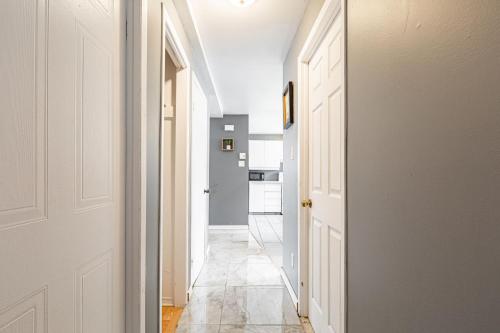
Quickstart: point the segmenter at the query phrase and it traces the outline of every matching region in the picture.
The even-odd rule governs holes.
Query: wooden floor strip
[[[174,333],[177,325],[182,313],[183,309],[184,308],[169,306],[162,306],[162,333]]]

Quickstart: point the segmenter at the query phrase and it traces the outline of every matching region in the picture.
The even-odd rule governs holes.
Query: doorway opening
[[[159,158],[158,169],[147,173],[159,175],[161,185],[156,191],[159,198],[156,241],[146,240],[146,253],[156,253],[157,257],[146,255],[146,277],[157,276],[146,289],[146,326],[150,323],[161,326],[162,303],[184,307],[180,325],[218,325],[220,330],[224,324],[230,332],[237,325],[300,326],[298,313],[308,316],[310,266],[308,262],[309,248],[309,209],[301,210],[299,223],[298,266],[299,273],[297,301],[283,277],[280,266],[290,259],[280,256],[286,222],[282,217],[283,187],[274,186],[280,182],[280,173],[288,171],[280,163],[277,169],[266,169],[276,160],[284,159],[283,147],[278,150],[273,147],[279,139],[268,133],[253,133],[248,127],[242,131],[229,116],[242,116],[235,114],[209,120],[196,110],[208,108],[200,85],[171,23],[163,10],[159,26],[164,29],[158,54],[162,57],[160,73],[165,76],[150,84],[148,74],[148,97],[152,86],[158,86],[158,95],[162,95],[161,110],[156,119],[162,132],[156,136]],[[225,213],[233,206],[230,201],[238,196],[233,191],[225,195],[221,184],[215,180],[211,172],[224,169],[212,166],[212,160],[223,161],[225,157],[230,161],[225,163],[244,175],[244,182],[237,187],[246,193],[245,209],[242,222],[231,218],[213,219],[212,212]],[[313,54],[333,20],[325,16],[335,2],[326,0],[321,20],[312,29],[315,40],[307,42],[310,54],[299,63],[298,90],[303,90],[302,84],[309,78],[308,66]],[[310,192],[307,183],[308,150],[302,147],[312,142],[307,129],[309,117],[300,112],[301,124],[298,128],[300,147],[294,153],[300,168],[300,199],[307,198]],[[253,195],[250,188],[251,172],[264,173],[258,186],[264,185],[262,195]],[[265,148],[256,154],[251,152],[250,141],[264,141],[252,144]],[[309,110],[306,97],[298,102],[299,110]],[[141,253],[140,241],[133,244],[132,253]],[[262,168],[254,167],[260,159],[266,161]],[[236,133],[244,133],[248,137],[242,140],[236,137]],[[213,152],[224,154],[224,158],[212,158]],[[267,178],[269,171],[277,175],[277,180]],[[224,134],[213,135],[213,128],[219,128]],[[147,235],[155,235],[147,222]],[[214,207],[213,200],[220,200],[222,206]],[[166,73],[169,66],[172,70],[170,81]],[[251,204],[249,196],[254,196],[258,201]],[[204,161],[209,154],[211,161],[204,166]],[[223,176],[228,179],[232,173],[224,171]],[[149,319],[152,312],[156,313],[154,321]],[[203,150],[203,141],[211,143]],[[169,276],[171,281],[165,281],[162,275]],[[164,250],[171,246],[170,251],[163,256]],[[148,47],[148,56],[155,53]],[[275,304],[269,309],[264,303]],[[148,191],[147,207],[151,202]],[[147,297],[154,290],[154,298]],[[135,276],[142,278],[133,268]],[[171,156],[166,164],[165,156]],[[148,267],[157,267],[157,272]],[[201,125],[204,118],[207,125]],[[220,119],[223,123],[214,125]],[[156,282],[158,287],[150,288]],[[201,90],[197,97],[196,90]],[[162,204],[169,197],[168,203]]]

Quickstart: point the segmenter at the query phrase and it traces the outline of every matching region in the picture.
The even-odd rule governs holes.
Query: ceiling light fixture
[[[233,5],[240,7],[248,7],[252,5],[255,1],[256,0],[230,0]]]

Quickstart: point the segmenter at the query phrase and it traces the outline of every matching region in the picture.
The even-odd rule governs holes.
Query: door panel
[[[310,242],[310,319],[316,333],[344,333],[345,313],[344,309],[345,243],[344,222],[345,200],[344,163],[345,159],[344,104],[343,14],[341,10],[309,63],[309,149],[310,155],[309,164],[309,191],[313,206],[309,209],[310,215]]]
[[[311,294],[313,302],[312,303],[315,308],[312,315],[321,314],[322,311],[321,306],[321,261],[321,252],[322,244],[321,235],[322,223],[317,219],[313,218],[312,223],[312,251],[311,255],[312,259],[312,292]]]
[[[2,48],[0,59],[0,178],[0,311],[0,331],[22,333],[31,332],[122,332],[124,328],[124,164],[125,146],[123,90],[124,84],[124,9],[121,0],[2,0],[0,6],[0,41]]]
[[[112,134],[112,111],[111,107],[112,103],[111,89],[112,85],[112,56],[99,40],[95,39],[79,22],[76,27],[77,40],[76,61],[76,107],[75,128],[76,168],[75,179],[76,190],[75,203],[78,209],[91,209],[98,205],[104,205],[112,200],[111,191],[112,187],[111,166],[112,148],[111,144]]]
[[[190,241],[191,247],[191,285],[193,285],[201,270],[205,259],[206,237],[208,226],[208,216],[209,194],[204,192],[209,188],[208,176],[209,158],[208,146],[209,140],[209,116],[207,106],[207,99],[194,73],[193,72],[192,89],[192,133],[191,156],[191,237]]]
[[[10,0],[0,3],[0,41],[2,48],[0,59],[0,67],[2,75],[0,82],[0,155],[0,230],[28,223],[46,221],[47,183],[46,171],[47,149],[45,140],[47,131],[46,83],[47,69],[46,63],[48,22],[46,18],[48,13],[47,3],[43,1],[28,1],[22,4],[14,0]]]

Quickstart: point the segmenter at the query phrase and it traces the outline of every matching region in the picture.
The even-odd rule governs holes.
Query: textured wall
[[[248,131],[248,115],[228,115],[221,118],[211,118],[210,127],[210,209],[210,216],[209,225],[248,225]],[[229,152],[220,151],[220,141],[223,137],[235,139],[235,151]],[[247,157],[244,168],[238,167],[239,153],[246,153]],[[224,132],[224,124],[232,124],[236,127],[234,132]]]
[[[310,0],[301,22],[284,63],[283,72],[283,88],[291,80],[294,84],[295,123],[288,129],[284,130],[283,141],[283,199],[284,203],[283,214],[284,223],[283,232],[283,268],[287,275],[295,292],[298,293],[298,228],[298,200],[297,193],[298,189],[297,176],[297,171],[298,161],[297,156],[298,148],[297,131],[298,117],[297,113],[298,103],[297,81],[298,77],[297,70],[297,58],[324,1],[325,0]],[[294,254],[293,267],[291,257]],[[292,157],[292,149],[293,151],[293,160]]]
[[[409,0],[348,0],[348,181],[348,332],[353,333],[390,333],[499,332],[500,322],[500,111],[500,0],[459,0],[451,1]]]

